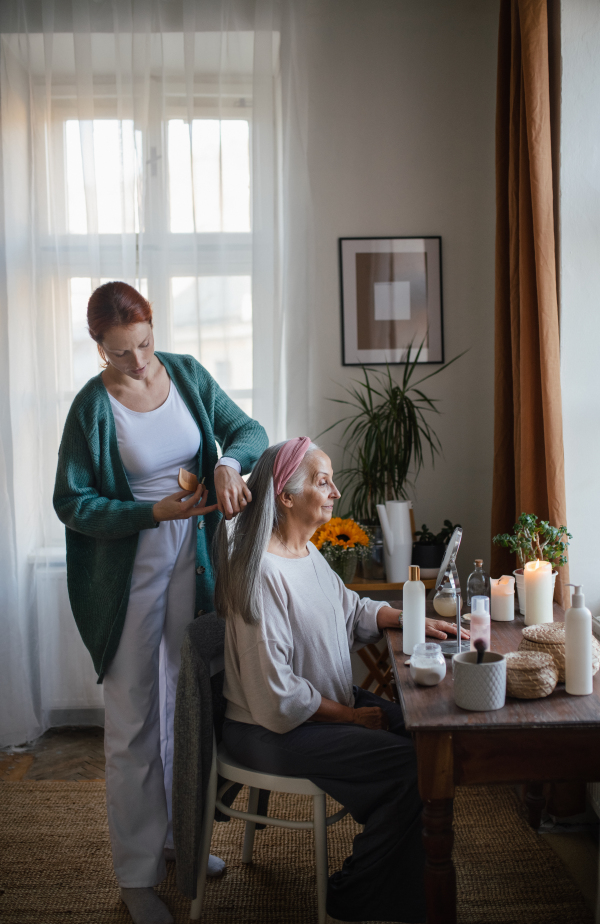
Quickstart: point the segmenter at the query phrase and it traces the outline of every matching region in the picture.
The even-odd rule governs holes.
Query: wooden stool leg
[[[531,827],[537,831],[541,824],[541,816],[546,804],[546,798],[544,794],[544,782],[528,782],[526,785],[526,792],[525,801],[528,812],[528,820]]]
[[[357,651],[357,653],[368,669],[368,673],[361,684],[361,688],[368,690],[375,681],[377,685],[374,693],[379,696],[385,696],[392,701],[394,701],[393,693],[390,688],[391,674],[391,668],[389,665],[389,653],[385,649],[382,653],[373,643]]]
[[[425,873],[425,883],[427,910],[427,924],[456,924],[456,876],[452,856],[452,851],[454,838],[452,825],[453,815],[453,799],[437,799],[425,802],[423,813],[423,840],[426,854]]]
[[[361,688],[365,689],[369,689],[376,677],[375,671],[377,670],[375,661],[369,652],[368,649],[375,646],[365,646],[364,648],[358,649],[356,653],[366,666],[368,668],[368,672],[361,684]]]
[[[385,696],[391,701],[395,701],[391,687],[392,671],[391,667],[389,667],[382,676],[381,681],[375,690],[375,695],[381,696]]]
[[[313,796],[313,807],[315,856],[318,912],[318,924],[325,924],[327,918],[326,907],[328,876],[326,807],[325,794]]]

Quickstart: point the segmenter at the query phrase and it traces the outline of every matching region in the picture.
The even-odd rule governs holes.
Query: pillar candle
[[[491,579],[491,619],[495,621],[510,621],[514,619],[514,591],[515,577],[504,575],[498,579]]]
[[[524,569],[525,595],[526,607],[525,624],[529,625],[553,622],[553,594],[552,565],[548,562],[537,560],[526,563]]]

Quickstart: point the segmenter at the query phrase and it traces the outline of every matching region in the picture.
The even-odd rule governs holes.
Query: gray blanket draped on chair
[[[182,649],[181,666],[177,690],[174,727],[173,802],[173,822],[174,840],[177,859],[177,887],[186,897],[195,898],[200,840],[204,804],[211,766],[214,727],[218,743],[220,739],[226,704],[223,694],[224,670],[210,677],[210,662],[223,654],[225,630],[224,622],[214,613],[199,616],[187,629]]]

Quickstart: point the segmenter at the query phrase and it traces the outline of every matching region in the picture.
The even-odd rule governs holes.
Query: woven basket
[[[563,624],[548,623],[550,624],[527,626],[522,631],[523,637],[519,645],[519,651],[545,652],[553,656],[558,670],[558,683],[565,683],[565,628]],[[600,643],[592,636],[592,673],[595,674],[600,668]]]
[[[553,656],[545,652],[519,651],[506,654],[507,670],[507,685],[506,692],[508,696],[525,699],[541,698],[549,695],[554,689],[558,680],[558,670]]]

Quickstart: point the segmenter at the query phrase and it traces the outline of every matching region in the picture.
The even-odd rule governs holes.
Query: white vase
[[[516,582],[519,610],[522,616],[525,616],[525,591],[524,572],[522,568],[521,569],[517,569],[513,572]],[[559,572],[555,570],[552,573],[553,582],[552,587],[554,592],[555,582]]]
[[[381,524],[384,540],[384,554],[387,578],[388,582],[392,583],[407,582],[409,574],[409,567],[411,563],[413,539],[411,530],[410,515],[411,502],[392,500],[383,505],[376,505]]]

